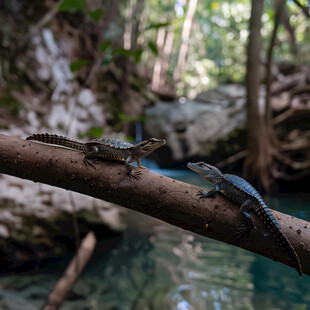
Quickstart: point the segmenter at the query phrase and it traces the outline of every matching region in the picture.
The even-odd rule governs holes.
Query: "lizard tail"
[[[49,144],[53,144],[62,146],[77,150],[84,152],[85,150],[85,144],[77,141],[72,140],[62,136],[55,135],[55,134],[42,133],[38,133],[30,136],[26,138],[26,140],[30,140],[37,141]]]
[[[302,268],[297,254],[294,248],[290,242],[283,233],[279,225],[276,220],[271,213],[269,209],[265,209],[264,207],[261,209],[256,211],[257,214],[263,222],[272,233],[273,235],[279,243],[287,255],[289,257],[293,267],[296,269],[300,277],[302,278]]]
[[[282,243],[281,244],[286,253],[289,257],[292,263],[292,265],[297,271],[301,279],[302,277],[302,268],[300,262],[300,261],[294,248],[290,242],[285,236],[282,232],[280,232],[278,237],[277,238],[278,241]]]

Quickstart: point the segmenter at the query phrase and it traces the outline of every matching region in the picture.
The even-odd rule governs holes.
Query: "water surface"
[[[128,211],[128,228],[123,237],[112,251],[107,251],[103,246],[90,265],[84,271],[62,309],[98,309],[129,310],[138,309],[163,310],[167,309],[182,310],[266,309],[275,310],[283,309],[310,310],[310,281],[307,275],[301,280],[294,269],[242,249],[197,235],[136,212]],[[5,309],[38,309],[62,273],[58,273],[34,275],[10,276],[0,278],[0,306],[14,304]],[[266,202],[272,208],[310,221],[310,199],[299,194],[265,197]],[[155,171],[196,185],[206,184],[199,176],[189,171]],[[48,266],[51,272],[53,266]]]

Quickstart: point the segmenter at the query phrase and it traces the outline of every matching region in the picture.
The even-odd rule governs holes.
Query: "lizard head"
[[[135,147],[142,155],[141,157],[144,157],[156,150],[158,148],[162,146],[167,142],[163,139],[150,138],[150,139],[142,141],[143,142],[138,143]]]
[[[191,163],[190,162],[186,164],[188,168],[202,176],[206,180],[216,184],[217,183],[221,182],[223,175],[219,169],[209,164],[203,163],[205,162]]]

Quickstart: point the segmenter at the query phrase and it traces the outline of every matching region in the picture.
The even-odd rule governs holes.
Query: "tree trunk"
[[[176,69],[173,77],[175,81],[178,81],[180,78],[185,66],[187,53],[188,50],[190,33],[192,25],[192,21],[195,13],[198,0],[189,0],[188,8],[184,23],[182,32],[181,37],[181,44],[178,57],[178,61]]]
[[[131,31],[131,50],[135,51],[137,49],[138,43],[139,27],[143,10],[144,4],[144,0],[136,0],[136,2],[133,8],[132,17],[131,15],[132,20]]]
[[[168,30],[164,27],[159,28],[157,38],[157,47],[159,54],[157,58],[154,66],[152,82],[152,89],[155,91],[159,91],[162,93],[167,90],[166,82],[169,65],[169,58],[172,50],[174,37],[174,30],[173,26],[169,26]]]
[[[295,31],[293,27],[290,23],[290,18],[288,14],[287,8],[283,10],[283,24],[286,30],[288,35],[288,39],[290,47],[290,51],[294,58],[298,57],[297,56],[298,49],[297,46],[295,34]],[[285,5],[284,3],[283,6]]]
[[[248,155],[245,161],[244,168],[245,177],[257,186],[261,188],[269,189],[270,185],[272,154],[271,145],[264,117],[264,112],[260,110],[258,99],[258,95],[261,78],[259,74],[260,68],[260,54],[262,43],[261,33],[260,33],[262,24],[261,19],[264,2],[263,0],[252,0],[252,6],[250,22],[250,31],[247,54],[248,54],[247,63],[247,74],[246,78],[247,98],[247,127]]]
[[[163,50],[162,69],[161,71],[160,82],[159,84],[161,89],[166,87],[167,74],[169,66],[169,61],[170,55],[172,51],[173,44],[174,38],[174,30],[173,26],[170,26],[167,31],[167,33],[165,43]]]
[[[154,66],[153,70],[152,83],[152,89],[157,92],[160,88],[160,84],[161,72],[162,68],[163,56],[162,54],[165,40],[166,28],[167,27],[161,27],[158,29],[157,36],[156,44],[158,52],[158,53]]]
[[[266,62],[266,92],[265,107],[266,105],[265,114],[265,120],[267,129],[269,129],[271,134],[273,134],[271,126],[272,112],[271,101],[270,103],[271,98],[271,94],[272,74],[272,69],[273,63],[272,59],[273,51],[276,41],[278,29],[280,25],[283,16],[285,5],[285,1],[283,0],[277,0],[276,2],[274,22],[274,27],[270,41],[267,53]]]
[[[0,173],[4,173],[19,177],[60,187],[109,201],[151,216],[195,233],[231,244],[265,256],[291,266],[289,259],[271,233],[254,214],[254,226],[249,236],[239,240],[235,238],[234,234],[241,225],[239,207],[226,199],[219,195],[211,199],[199,200],[196,195],[201,188],[147,171],[141,169],[141,180],[130,179],[123,164],[109,161],[100,161],[96,166],[96,170],[87,168],[83,162],[84,154],[80,152],[24,140],[14,137],[0,135]],[[271,210],[282,230],[294,247],[300,259],[304,273],[310,275],[310,223],[275,211]]]

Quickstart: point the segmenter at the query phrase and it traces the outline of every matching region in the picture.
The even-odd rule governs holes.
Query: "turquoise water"
[[[130,211],[127,218],[128,228],[116,247],[110,251],[106,251],[103,243],[101,251],[84,271],[62,309],[156,310],[163,309],[185,310],[264,309],[277,310],[284,309],[303,310],[310,309],[310,279],[306,275],[301,280],[294,269],[260,256],[226,244],[199,236],[141,214]],[[29,284],[29,276],[11,276],[0,279],[0,307],[4,299],[8,303],[12,298],[22,306],[8,309],[38,309],[49,293],[61,274],[33,275]],[[265,197],[266,201],[270,207],[310,221],[310,200],[297,194],[292,195]],[[160,173],[194,184],[206,184],[199,176],[190,172],[161,170]]]

